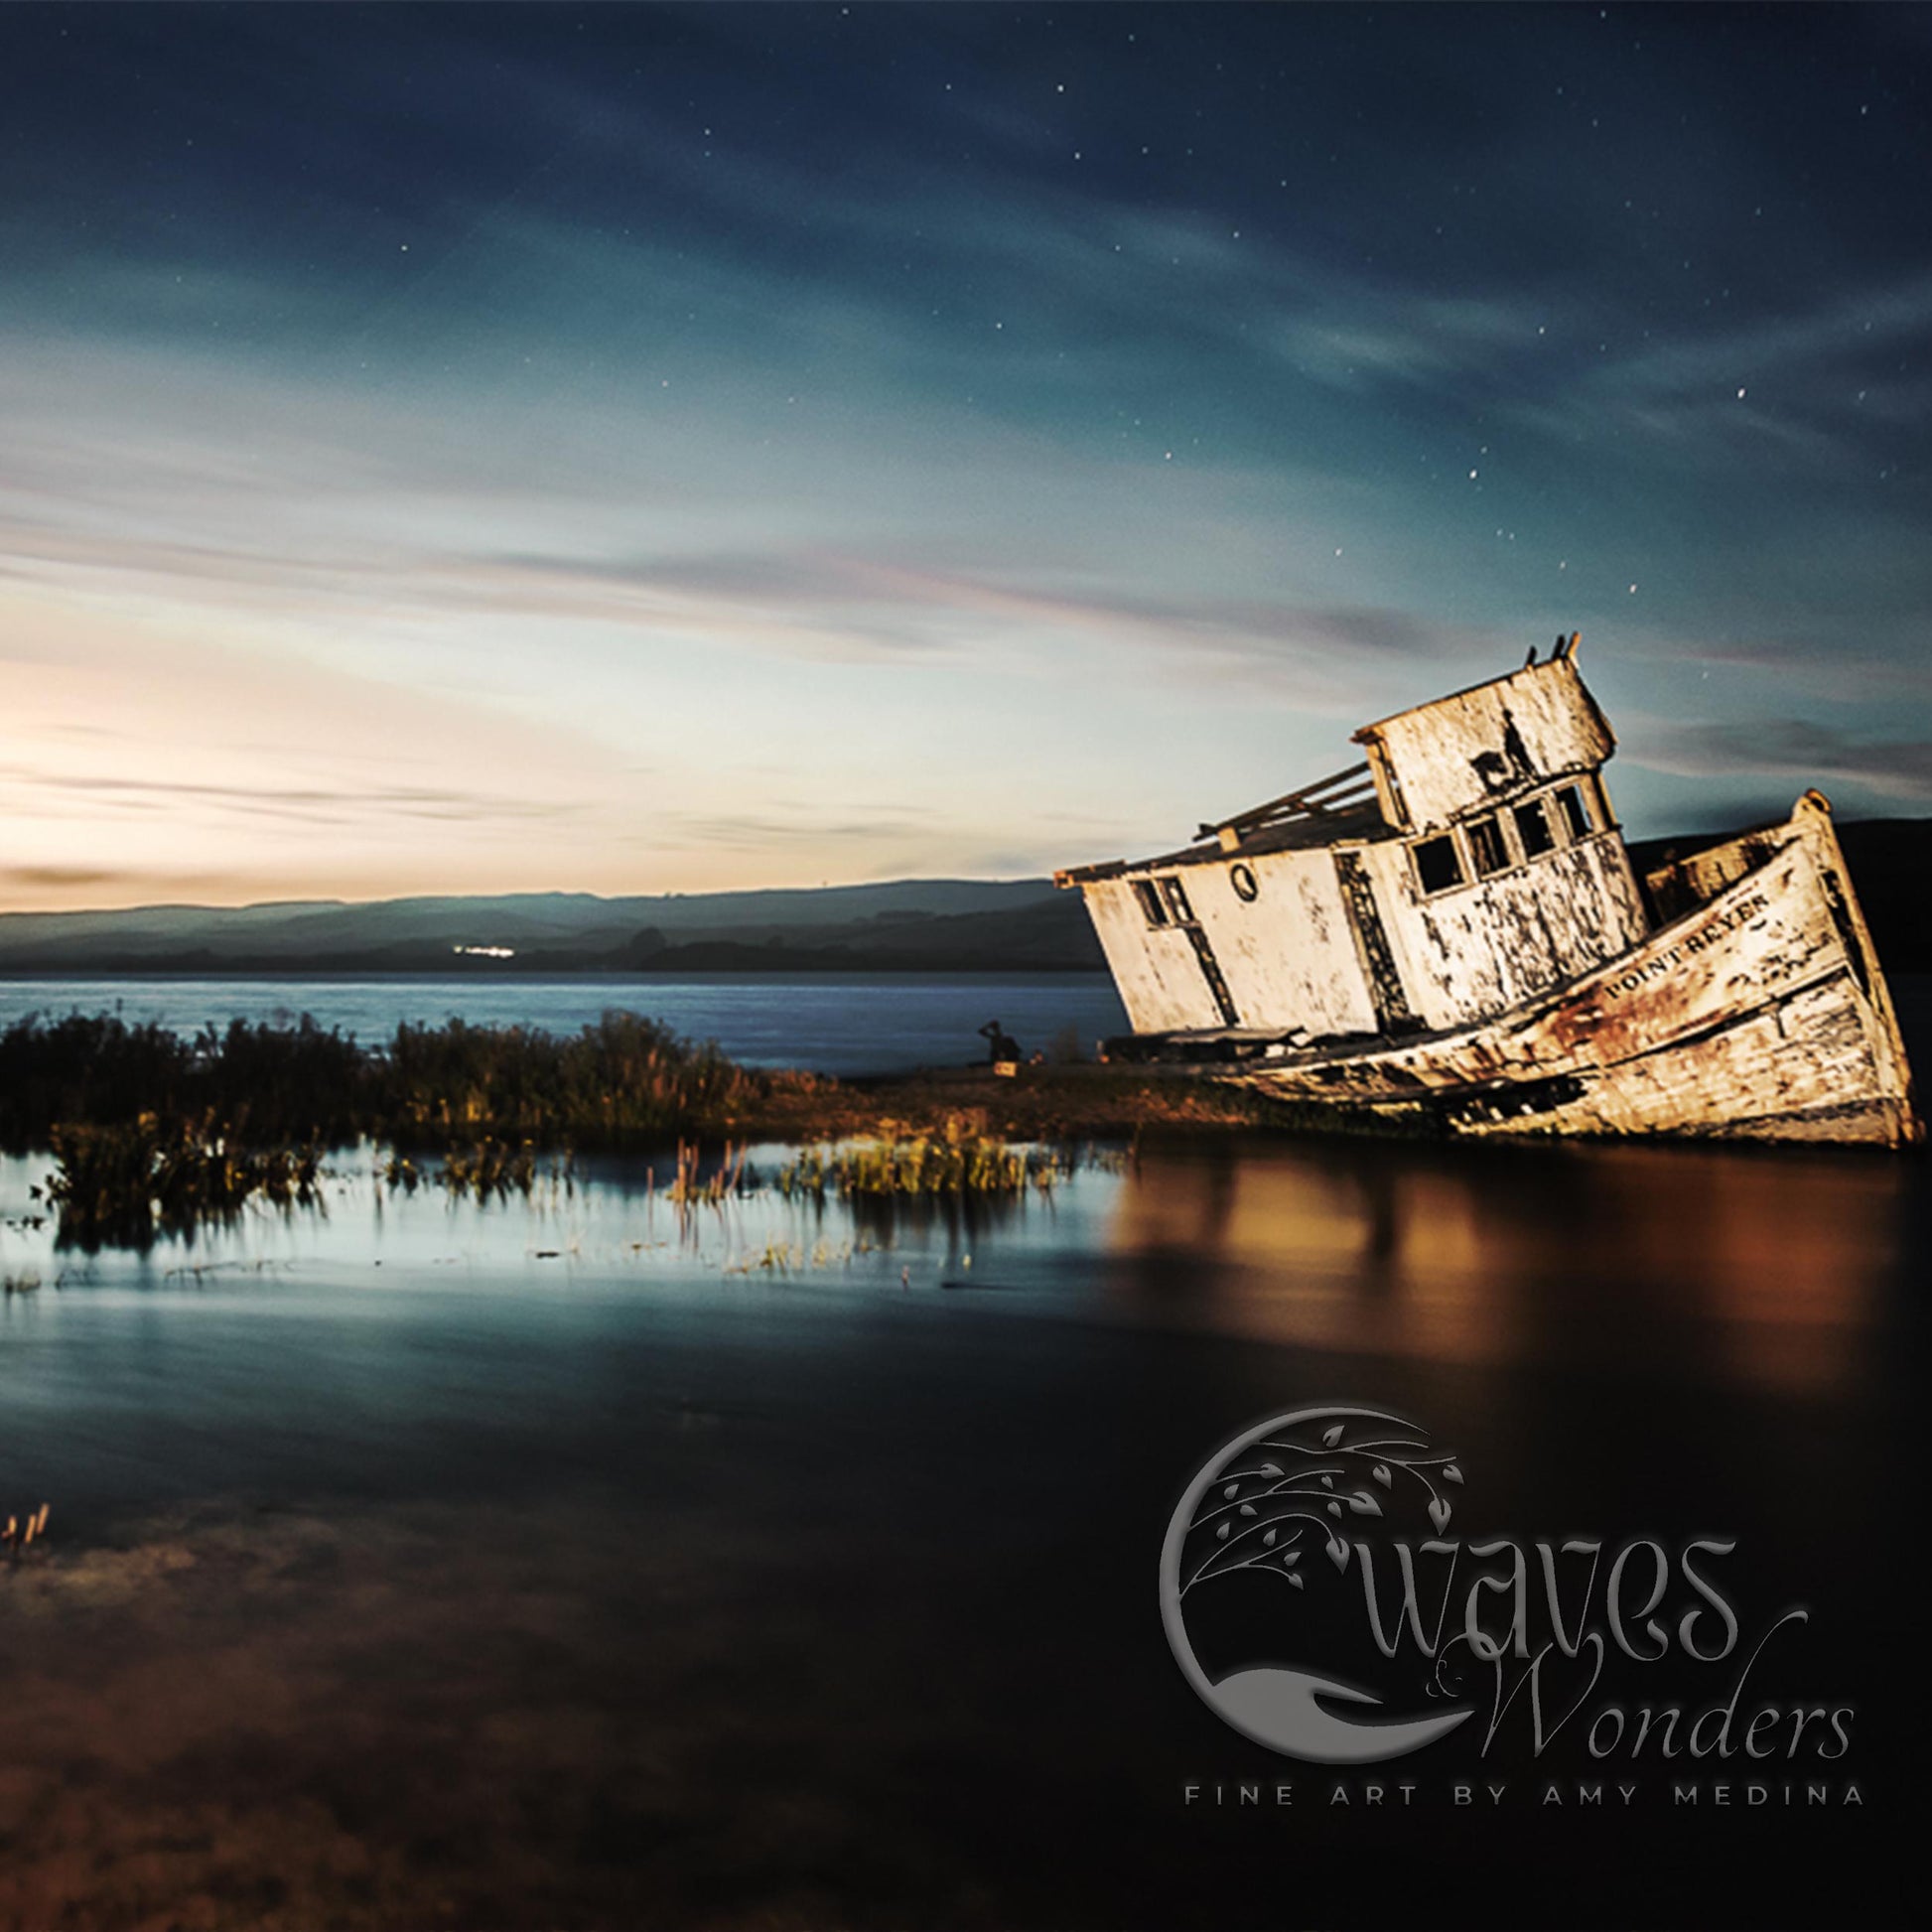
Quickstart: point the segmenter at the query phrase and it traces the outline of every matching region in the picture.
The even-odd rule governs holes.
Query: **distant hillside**
[[[1104,961],[1077,894],[1056,892],[1044,879],[1006,882],[908,881],[850,887],[609,898],[568,894],[414,898],[369,903],[286,902],[238,908],[164,906],[101,912],[0,915],[0,977],[301,976],[338,973],[605,973],[666,975],[713,971],[1101,971]],[[1838,828],[1882,963],[1891,971],[1932,971],[1932,819],[1841,821]],[[1689,837],[1641,841],[1630,849],[1638,870],[1717,841]],[[458,950],[466,946],[507,949],[509,958]]]
[[[566,894],[415,898],[367,903],[284,902],[237,908],[163,906],[99,912],[0,915],[0,973],[8,976],[301,975],[336,973],[676,972],[719,970],[1098,970],[1103,962],[1078,897],[1031,882],[909,881],[851,887],[610,898]]]

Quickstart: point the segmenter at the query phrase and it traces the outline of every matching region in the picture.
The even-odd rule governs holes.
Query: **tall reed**
[[[320,1195],[321,1150],[314,1144],[258,1149],[246,1147],[210,1115],[195,1120],[144,1114],[125,1124],[55,1127],[50,1138],[59,1167],[47,1185],[47,1197],[60,1210],[62,1243],[92,1250],[106,1244],[146,1247],[158,1233],[188,1232],[203,1220],[231,1218],[256,1196],[280,1205],[311,1204]]]
[[[734,1064],[712,1043],[687,1042],[662,1024],[615,1010],[570,1035],[521,1026],[402,1025],[383,1046],[366,1046],[308,1018],[285,1027],[236,1022],[190,1035],[109,1016],[30,1017],[0,1031],[0,1144],[16,1150],[48,1145],[54,1128],[129,1127],[141,1118],[219,1121],[227,1134],[263,1145],[279,1141],[341,1142],[362,1135],[415,1146],[484,1141],[611,1145],[724,1131],[774,1095],[809,1089],[811,1076],[758,1072]]]
[[[821,1199],[833,1192],[843,1197],[1015,1194],[1029,1189],[1048,1191],[1070,1172],[1067,1160],[1054,1150],[1019,1144],[988,1134],[984,1115],[974,1110],[949,1113],[933,1132],[914,1132],[888,1121],[881,1136],[831,1147],[808,1149],[778,1173],[777,1183],[782,1193]]]

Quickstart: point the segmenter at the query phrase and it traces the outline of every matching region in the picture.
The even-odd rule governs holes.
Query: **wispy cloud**
[[[752,852],[797,848],[825,849],[837,857],[846,846],[897,841],[931,832],[933,815],[929,809],[908,808],[858,819],[840,819],[809,809],[783,814],[721,813],[703,814],[674,811],[663,814],[661,835],[669,841]]]
[[[1771,719],[1741,723],[1705,723],[1651,730],[1626,748],[1632,759],[1657,770],[1697,777],[1757,774],[1807,781],[1851,780],[1887,795],[1912,800],[1932,799],[1932,741],[1872,739],[1809,719]]]
[[[1829,300],[1694,335],[1682,335],[1608,365],[1599,384],[1633,396],[1671,397],[1705,393],[1715,388],[1832,371],[1894,351],[1902,345],[1916,347],[1932,330],[1932,273],[1837,294]]]
[[[1604,350],[1565,380],[1545,383],[1503,401],[1507,421],[1562,445],[1587,444],[1600,462],[1627,444],[1616,460],[1627,466],[1633,450],[1708,474],[1737,473],[1742,466],[1767,463],[1842,485],[1847,473],[1883,480],[1891,476],[1905,437],[1932,419],[1932,384],[1900,363],[1932,330],[1932,276],[1911,275],[1730,322],[1716,319],[1659,330],[1610,311],[1569,323],[1572,334],[1601,333]]]
[[[30,893],[53,889],[96,887],[115,881],[125,876],[109,869],[86,867],[28,866],[0,869],[0,877],[13,889]]]
[[[1910,615],[1876,628],[1850,613],[1837,621],[1816,621],[1802,633],[1658,639],[1651,646],[1660,661],[1755,672],[1774,687],[1812,692],[1833,702],[1894,705],[1932,700],[1932,626]]]
[[[375,784],[346,788],[170,782],[95,774],[68,775],[15,767],[0,775],[56,791],[81,793],[133,811],[168,811],[185,799],[207,803],[237,813],[331,824],[412,817],[453,820],[520,818],[557,819],[583,810],[581,805],[565,801],[531,799],[513,794]]]

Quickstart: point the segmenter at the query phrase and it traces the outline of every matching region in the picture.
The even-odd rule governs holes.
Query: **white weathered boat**
[[[1808,790],[1789,817],[1636,877],[1600,774],[1616,741],[1577,670],[1574,634],[1547,660],[1363,728],[1366,762],[1201,830],[1198,843],[1162,857],[1061,871],[1055,883],[1080,888],[1135,1032],[1109,1044],[1109,1056],[1165,1063],[1290,1100],[1337,1103],[1386,1115],[1433,1118],[1463,1134],[1685,1135],[1905,1146],[1923,1138],[1895,1014],[1822,794]]]

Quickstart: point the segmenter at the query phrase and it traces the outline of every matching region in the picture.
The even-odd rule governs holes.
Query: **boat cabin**
[[[1615,739],[1578,673],[1574,633],[1547,660],[1370,725],[1355,734],[1364,762],[1228,819],[1200,826],[1196,843],[1161,857],[1061,871],[1055,884],[1081,890],[1135,1033],[1297,1040],[1429,1032],[1485,1022],[1629,949],[1649,929],[1643,898],[1600,775]]]

